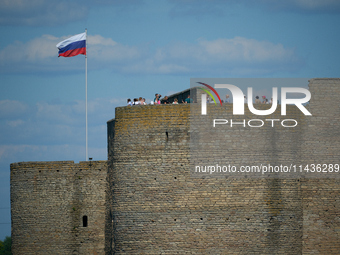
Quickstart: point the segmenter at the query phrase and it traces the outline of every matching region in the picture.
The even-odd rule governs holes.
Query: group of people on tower
[[[155,96],[154,100],[150,102],[151,105],[168,104],[178,104],[179,102],[177,98],[174,99],[173,102],[170,102],[167,95],[162,100],[161,97],[162,97],[161,94],[156,93]],[[128,106],[139,105],[147,105],[146,101],[145,103],[145,98],[140,97],[138,98],[134,98],[132,102],[131,98],[127,99],[127,104]],[[190,93],[185,100],[182,100],[182,103],[193,103],[193,101],[190,97]]]
[[[262,102],[259,97],[260,96],[256,96],[255,99],[255,104],[272,104],[273,99],[267,100],[269,99],[265,97],[267,96],[262,96]],[[231,103],[229,94],[227,94],[225,100],[221,100],[223,104],[224,103]],[[208,104],[210,101],[210,103],[214,103],[214,101],[208,97],[207,100]],[[247,103],[247,98],[248,97],[244,96],[244,103]]]
[[[162,100],[161,98],[161,94],[156,93],[155,96],[154,100],[150,102],[151,105],[170,104],[178,104],[179,102],[177,98],[175,98],[172,103],[169,101],[168,96],[165,96]],[[132,102],[131,98],[127,99],[127,104],[128,106],[137,105],[147,105],[145,98],[140,97],[138,98],[134,98]],[[267,96],[262,96],[262,102],[259,97],[260,96],[256,96],[255,99],[255,104],[272,104],[272,97],[269,101],[266,97]],[[193,103],[193,101],[190,97],[190,93],[186,99],[181,102],[182,103]],[[225,100],[222,100],[222,103],[230,103],[230,97],[227,93]],[[208,104],[209,102],[213,103],[214,101],[208,97],[207,100]],[[247,99],[245,95],[244,98],[244,102],[247,103]]]

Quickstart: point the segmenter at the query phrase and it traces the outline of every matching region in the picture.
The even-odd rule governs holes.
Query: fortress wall
[[[140,253],[153,254],[235,254],[331,254],[340,249],[339,240],[339,179],[271,178],[267,179],[255,178],[194,178],[190,174],[190,138],[207,139],[195,133],[195,128],[190,128],[190,105],[176,105],[146,106],[123,107],[117,108],[115,121],[108,122],[109,166],[108,178],[111,187],[110,212],[112,216],[111,226],[113,239],[110,249],[117,254],[136,254]],[[229,151],[225,161],[234,164],[268,163],[272,164],[291,163],[312,163],[307,160],[322,160],[330,163],[339,158],[339,137],[336,131],[339,127],[339,123],[327,124],[319,126],[320,119],[314,124],[295,107],[290,106],[286,115],[299,120],[299,126],[294,129],[264,127],[260,129],[238,128],[218,131],[227,137],[228,145],[219,145],[211,151],[204,150],[200,156],[206,160],[219,159],[218,151],[222,148]],[[327,116],[339,118],[338,106],[328,107],[327,100],[322,103],[317,102],[325,96],[315,97],[314,94],[321,85],[311,80],[312,101],[308,107],[312,113],[317,112],[328,111]],[[208,105],[208,115],[229,118],[232,114],[231,103],[222,106]],[[340,84],[337,83],[319,90],[329,90],[328,94],[333,100],[338,101]],[[331,143],[324,143],[323,137],[316,138],[315,132],[327,132]],[[276,112],[266,118],[282,118],[279,108]],[[260,117],[253,115],[246,109],[246,119]],[[316,141],[326,146],[319,151],[315,146]],[[269,106],[261,105],[262,109]]]
[[[303,139],[304,151],[304,159],[306,162],[319,161],[319,163],[330,163],[330,161],[339,163],[339,157],[340,129],[340,79],[313,79],[310,81],[309,88],[312,95],[309,107],[313,117],[308,119],[307,129],[304,135],[305,139]]]
[[[81,162],[76,164],[72,161],[50,162],[24,162],[11,164],[12,254],[99,254],[107,254],[311,254],[337,254],[340,249],[340,203],[339,178],[317,178],[307,179],[308,174],[298,178],[212,178],[190,175],[190,161],[196,148],[202,164],[207,162],[220,163],[221,159],[226,163],[237,165],[272,164],[340,164],[340,79],[313,79],[309,82],[312,98],[308,107],[313,117],[304,116],[295,106],[288,107],[287,118],[298,119],[299,125],[294,129],[266,126],[259,128],[233,128],[222,126],[215,129],[207,136],[201,136],[199,130],[205,125],[211,125],[211,121],[194,123],[201,118],[199,105],[172,105],[120,107],[116,109],[116,119],[108,122],[108,161]],[[208,104],[208,117],[240,120],[245,119],[283,119],[279,109],[269,117],[253,116],[245,106],[245,116],[232,116],[232,104],[217,105]],[[83,216],[88,216],[88,226],[83,228]],[[212,139],[216,134],[224,139]],[[222,159],[221,151],[228,151]],[[265,110],[269,105],[258,105]],[[211,144],[210,148],[206,147],[207,142]]]
[[[112,199],[114,250],[117,254],[134,254],[144,252],[148,254],[162,253],[167,254],[183,253],[212,254],[239,253],[271,254],[290,251],[302,253],[302,210],[299,180],[253,179],[194,178],[190,175],[189,144],[189,125],[190,105],[162,105],[160,106],[126,107],[116,108],[114,139],[109,141],[109,172],[112,190]],[[245,133],[239,141],[241,130],[230,132],[230,160],[237,162],[244,155],[245,147],[238,148],[235,144],[252,144],[258,141],[263,145],[263,137],[256,131],[248,137]],[[268,147],[255,147],[268,163],[268,154],[273,149],[269,143]],[[210,111],[222,111],[218,106],[209,105]],[[205,151],[206,158],[213,157],[213,152]],[[286,143],[287,147],[292,147],[291,143]],[[296,133],[290,135],[295,139]]]
[[[301,188],[303,203],[303,247],[304,254],[338,254],[340,249],[340,183],[339,179],[318,179],[302,180]],[[314,118],[309,118],[308,125],[302,141],[303,152],[302,163],[327,164],[340,164],[340,79],[312,79],[309,85],[309,89],[312,95],[310,103],[310,110]]]
[[[104,254],[105,196],[107,168],[106,161],[82,162],[76,164],[72,161],[64,161],[60,162],[24,162],[11,164],[11,204],[12,226],[12,248],[13,254]],[[87,216],[88,226],[83,228],[83,216]]]

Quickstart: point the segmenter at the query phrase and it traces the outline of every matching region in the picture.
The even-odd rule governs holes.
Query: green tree
[[[12,255],[11,248],[11,243],[12,245],[11,239],[12,238],[7,236],[4,241],[0,241],[0,255]]]

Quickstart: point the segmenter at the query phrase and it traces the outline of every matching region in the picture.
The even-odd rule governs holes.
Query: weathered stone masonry
[[[107,167],[106,161],[82,162],[76,164],[72,161],[64,161],[60,162],[24,162],[11,164],[11,204],[12,226],[12,254],[104,254],[105,202]]]
[[[106,243],[107,254],[289,254],[338,254],[340,249],[340,226],[339,179],[245,179],[191,178],[189,170],[189,131],[190,105],[162,105],[158,106],[124,107],[116,108],[116,119],[108,122],[108,140],[109,146],[108,177],[111,188],[107,207],[112,219],[106,231],[110,241]],[[231,147],[228,161],[232,162],[257,160],[264,163],[286,162],[292,160],[302,163],[339,163],[340,146],[340,79],[313,79],[310,83],[312,98],[308,108],[313,114],[313,118],[303,118],[296,107],[288,107],[289,115],[302,120],[297,129],[257,129],[247,133],[237,128],[228,132]],[[208,105],[208,113],[212,114],[227,111],[226,116],[232,116],[231,109],[223,109],[219,106]],[[205,150],[206,158],[211,158],[213,153]],[[247,118],[258,118],[247,111]],[[270,118],[277,118],[280,112],[275,112]]]
[[[190,158],[189,143],[191,135],[190,122],[190,105],[172,105],[121,107],[116,108],[115,119],[108,122],[108,161],[94,162],[38,162],[16,163],[11,165],[12,237],[14,254],[105,254],[116,254],[340,254],[340,227],[339,178],[305,179],[272,179],[191,178],[189,166]],[[238,129],[226,131],[231,143],[227,160],[236,163],[240,160],[249,161],[284,162],[293,158],[301,163],[332,162],[340,163],[340,79],[314,79],[309,82],[312,98],[308,108],[313,114],[313,118],[304,118],[299,127],[289,131],[282,128],[258,130],[247,133]],[[208,113],[221,114],[221,106],[208,105]],[[299,116],[299,110],[289,107],[290,116]],[[88,216],[88,226],[83,228],[83,216]],[[227,116],[231,116],[231,109],[223,109]],[[208,159],[212,152],[204,151]],[[253,147],[254,142],[262,146]],[[280,113],[274,112],[273,118]],[[252,118],[248,110],[247,117]]]

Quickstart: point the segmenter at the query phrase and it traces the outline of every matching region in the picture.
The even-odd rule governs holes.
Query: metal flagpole
[[[86,41],[85,50],[86,48],[85,61],[85,78],[86,82],[85,87],[85,103],[86,121],[86,131],[85,129],[86,137],[86,161],[88,161],[88,119],[87,114],[88,116],[87,109],[87,29],[85,29],[85,34],[86,38],[85,43]]]

